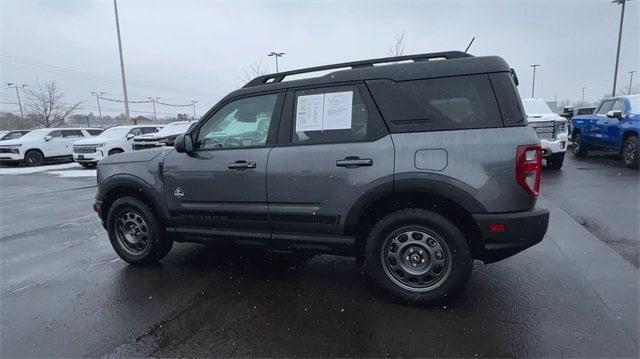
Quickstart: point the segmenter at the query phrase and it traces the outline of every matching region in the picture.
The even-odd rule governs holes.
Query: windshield
[[[192,122],[186,122],[182,123],[170,123],[168,124],[155,134],[159,136],[166,135],[178,134],[186,132],[192,124]]]
[[[113,127],[106,130],[96,137],[101,138],[121,138],[125,136],[132,129],[128,127]]]
[[[46,136],[50,131],[51,133],[52,129],[41,129],[37,130],[34,130],[20,137],[20,139],[33,139],[40,138]]]
[[[536,99],[526,99],[522,101],[524,106],[526,114],[553,114],[553,112],[544,100]]]
[[[14,131],[16,132],[9,132],[3,135],[1,139],[4,140],[8,140],[15,139],[19,138],[23,136],[23,132],[19,131]]]
[[[640,113],[640,95],[635,95],[637,96],[629,96],[628,99],[630,103],[631,107],[630,112],[633,113]]]

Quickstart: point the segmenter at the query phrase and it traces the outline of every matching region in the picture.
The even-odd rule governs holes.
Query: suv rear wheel
[[[434,303],[454,295],[469,279],[473,263],[469,247],[460,230],[451,222],[439,214],[427,210],[417,209],[406,209],[389,214],[374,226],[368,236],[365,249],[365,260],[367,271],[371,278],[394,296],[411,303]]]
[[[580,133],[576,133],[574,136],[573,145],[573,154],[577,157],[585,157],[587,154],[587,150],[584,143],[583,142],[582,137]]]
[[[110,241],[117,254],[124,260],[133,265],[145,265],[153,263],[165,257],[172,247],[173,242],[164,235],[153,212],[144,202],[132,197],[120,197],[110,207],[107,218],[107,230]]]
[[[638,141],[638,137],[632,135],[627,138],[624,143],[623,146],[622,154],[625,165],[630,168],[635,169],[639,167],[640,153],[640,146]]]

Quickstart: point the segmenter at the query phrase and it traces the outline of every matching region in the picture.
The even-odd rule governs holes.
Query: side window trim
[[[276,91],[270,91],[237,96],[218,103],[199,121],[197,125],[187,132],[192,135],[196,135],[206,122],[210,120],[216,113],[228,104],[241,99],[261,96],[275,94],[277,95],[273,113],[270,122],[266,144],[262,146],[237,147],[214,149],[194,149],[193,152],[205,152],[231,150],[272,147],[275,145],[276,139],[277,131],[281,118],[283,104],[286,91],[282,90],[278,90]]]
[[[287,89],[280,124],[277,135],[276,146],[303,146],[359,142],[373,142],[389,134],[389,131],[373,99],[364,82],[359,81],[349,82],[308,86]],[[376,121],[386,130],[381,135],[374,138],[367,138],[363,140],[343,141],[312,143],[293,143],[292,138],[294,127],[294,121],[296,96],[296,92],[307,90],[319,90],[323,88],[335,88],[344,86],[351,86],[357,89],[367,109],[369,118],[367,122]]]

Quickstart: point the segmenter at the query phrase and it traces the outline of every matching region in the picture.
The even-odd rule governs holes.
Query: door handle
[[[370,159],[361,159],[360,157],[354,156],[348,156],[341,160],[337,160],[336,162],[336,166],[338,167],[355,168],[362,166],[372,166],[374,160]]]
[[[228,168],[231,169],[242,170],[245,169],[252,169],[256,168],[256,162],[251,161],[239,160],[237,161],[228,163]]]

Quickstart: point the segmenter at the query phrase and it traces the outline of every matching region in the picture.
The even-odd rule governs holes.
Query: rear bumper
[[[519,252],[540,242],[543,238],[547,230],[549,218],[549,211],[545,209],[535,209],[529,211],[508,213],[480,214],[473,215],[481,231],[484,242],[484,249],[481,259],[486,263],[490,263],[498,261],[514,255]],[[492,231],[489,227],[497,227]],[[503,228],[497,225],[503,225]]]

